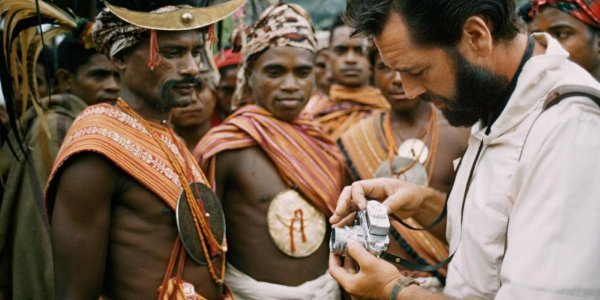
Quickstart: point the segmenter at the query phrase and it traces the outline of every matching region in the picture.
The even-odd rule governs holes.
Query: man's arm
[[[84,153],[71,158],[63,168],[62,174],[56,179],[58,184],[52,218],[52,227],[53,253],[55,265],[56,299],[97,299],[102,290],[107,254],[111,216],[111,199],[117,189],[118,173],[114,165],[99,155],[91,153]]]
[[[396,179],[384,178],[377,178],[375,179],[365,180],[354,182],[351,186],[347,186],[340,195],[334,215],[330,218],[330,222],[336,226],[350,225],[354,219],[354,212],[359,209],[365,210],[367,198],[382,201],[388,208],[388,213],[392,213],[403,219],[412,217],[424,226],[431,224],[439,215],[443,209],[445,201],[445,195],[431,188],[417,185]],[[430,231],[441,240],[445,240],[445,221]]]

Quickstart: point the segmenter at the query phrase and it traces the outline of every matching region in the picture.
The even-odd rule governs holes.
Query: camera
[[[353,226],[346,226],[342,228],[334,227],[331,233],[329,244],[330,251],[335,254],[347,254],[347,244],[348,240],[354,240],[363,244],[368,251],[378,257],[389,247],[389,239],[388,235],[390,224],[385,206],[377,201],[372,200],[367,202],[367,208],[363,211],[358,211],[354,222]]]

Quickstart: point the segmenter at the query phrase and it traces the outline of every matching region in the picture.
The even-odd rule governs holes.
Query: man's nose
[[[295,77],[293,73],[287,73],[289,74],[285,75],[282,81],[281,85],[281,89],[287,91],[295,91],[299,89],[298,82],[296,76]]]
[[[196,57],[190,52],[182,58],[183,60],[182,65],[179,71],[180,75],[186,75],[190,77],[194,77],[194,78],[198,76],[200,68],[200,56]]]
[[[426,90],[424,86],[415,78],[409,74],[403,74],[401,76],[405,94],[409,99],[413,99],[426,92]]]

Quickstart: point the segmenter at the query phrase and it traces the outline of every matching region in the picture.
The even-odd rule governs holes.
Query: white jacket
[[[536,41],[548,46],[545,54],[534,56],[526,63],[518,80],[516,88],[503,112],[493,125],[489,136],[484,135],[486,129],[477,124],[473,129],[468,148],[455,182],[448,204],[447,236],[450,242],[450,251],[459,248],[449,268],[445,293],[458,298],[506,299],[600,299],[600,108],[589,99],[580,97],[566,99],[546,111],[534,122],[540,113],[548,92],[558,86],[571,84],[586,85],[600,89],[600,84],[582,68],[567,60],[568,54],[556,41],[546,34],[535,34]],[[465,204],[463,225],[460,225],[461,206],[468,175],[481,141],[484,145]],[[525,147],[523,145],[530,130]]]

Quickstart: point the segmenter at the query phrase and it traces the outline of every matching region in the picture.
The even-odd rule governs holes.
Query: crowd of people
[[[348,0],[346,9],[327,30],[317,30],[306,8],[282,1],[267,6],[257,20],[221,38],[230,44],[214,54],[215,23],[244,8],[244,0],[231,0],[218,4],[193,0],[107,1],[92,22],[41,0],[0,1],[2,84],[6,106],[1,106],[0,209],[0,299],[584,299],[600,298],[600,261],[594,253],[599,247],[600,139],[600,0],[533,0],[518,8],[515,0]],[[389,222],[384,253],[370,251],[372,220],[359,225],[356,212],[367,209],[367,200],[378,200],[387,210]],[[348,226],[363,226],[363,233],[334,236]],[[330,251],[332,236],[348,248],[341,254]],[[39,22],[53,24],[42,36]]]

